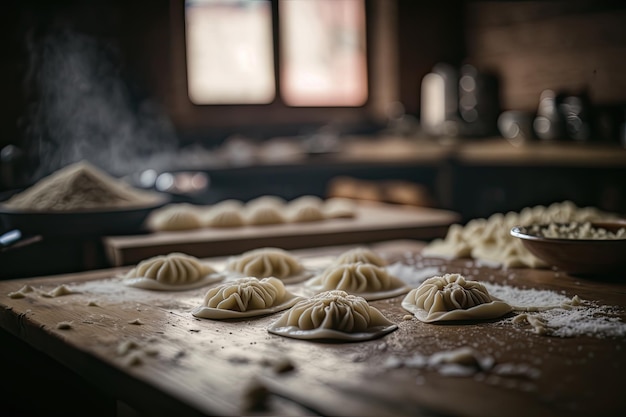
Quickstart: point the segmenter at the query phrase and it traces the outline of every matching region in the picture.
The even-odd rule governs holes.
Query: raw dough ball
[[[323,273],[307,282],[306,285],[310,288],[316,291],[342,290],[352,294],[357,294],[368,300],[372,300],[393,297],[408,292],[409,290],[405,283],[397,278],[392,276],[384,269],[375,265],[361,262],[343,264],[329,267]]]
[[[365,340],[375,338],[394,330],[398,327],[382,315],[376,308],[370,306],[364,298],[349,294],[343,291],[336,290],[321,293],[299,302],[281,316],[268,330],[272,333],[289,337],[305,339]]]
[[[457,320],[477,320],[498,318],[512,311],[512,307],[505,303],[494,299],[490,296],[487,290],[480,282],[466,280],[461,274],[447,274],[427,279],[417,288],[410,291],[402,301],[402,307],[411,312],[420,320],[426,322]]]

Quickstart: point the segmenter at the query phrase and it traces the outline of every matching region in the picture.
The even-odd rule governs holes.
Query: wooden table
[[[141,291],[117,285],[110,279],[126,269],[122,268],[77,274],[0,282],[0,328],[48,355],[108,397],[119,400],[149,416],[222,415],[317,415],[402,416],[617,416],[626,413],[626,339],[583,336],[560,338],[532,333],[527,326],[503,324],[501,320],[468,324],[433,325],[406,318],[407,312],[400,307],[401,297],[371,302],[400,328],[378,340],[354,343],[319,343],[285,338],[267,333],[266,328],[277,316],[227,321],[199,320],[190,315],[190,309],[199,303],[206,289],[172,293]],[[393,261],[417,260],[427,267],[442,272],[459,272],[479,279],[521,287],[553,290],[621,308],[619,316],[625,320],[626,284],[582,280],[548,270],[522,269],[507,271],[482,267],[468,260],[421,259],[419,242],[380,242],[370,246]],[[432,370],[389,366],[390,357],[409,358],[417,353],[427,355],[468,345],[493,357],[497,364],[524,364],[534,371],[534,377],[494,375],[487,372],[468,377],[449,377]],[[308,263],[322,264],[349,247],[335,247],[292,252]],[[82,293],[49,298],[40,294],[62,284]],[[27,283],[38,291],[18,300],[6,296]],[[264,400],[266,411],[253,411],[246,405]],[[131,342],[139,345],[125,354],[119,350]],[[69,321],[69,329],[58,329],[58,325]],[[209,259],[218,266],[224,259]]]
[[[415,239],[426,240],[445,236],[450,224],[460,221],[460,216],[456,212],[440,209],[397,205],[364,201],[355,203],[356,217],[332,219],[315,222],[240,227],[234,228],[204,228],[185,231],[157,232],[143,235],[113,236],[104,238],[103,243],[111,265],[116,266],[131,265],[153,256],[176,252],[184,252],[197,257],[222,256],[235,254],[258,247],[273,246],[289,250],[334,245],[351,244],[399,239]]]

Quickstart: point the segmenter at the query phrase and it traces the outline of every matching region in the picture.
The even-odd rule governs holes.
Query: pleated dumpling
[[[347,219],[356,217],[356,205],[354,201],[350,199],[346,198],[337,197],[333,197],[326,200],[322,209],[325,217],[328,219],[343,218]]]
[[[228,261],[225,269],[239,277],[243,276],[260,278],[273,277],[279,278],[285,283],[293,283],[302,281],[310,277],[313,274],[307,270],[298,259],[283,249],[270,247],[251,250],[235,257],[231,257]]]
[[[387,265],[387,263],[383,258],[373,251],[367,248],[363,247],[356,247],[345,252],[341,254],[337,257],[333,263],[333,265],[337,265],[360,262],[365,263],[372,264],[379,267],[383,267]]]
[[[506,303],[492,298],[483,284],[477,281],[466,280],[461,274],[446,274],[427,279],[417,288],[410,291],[403,300],[401,304],[404,309],[412,313],[420,320],[425,322],[493,319],[501,317],[512,311],[512,307]]]
[[[263,225],[279,224],[287,222],[284,214],[286,203],[281,197],[268,195],[259,197],[248,202],[245,207],[245,219],[247,224],[254,225]]]
[[[183,290],[201,287],[218,281],[223,279],[223,275],[217,273],[213,267],[201,262],[195,257],[182,253],[172,253],[167,255],[160,255],[145,260],[141,262],[132,269],[124,276],[126,285],[145,289],[158,290]]]
[[[152,212],[147,221],[149,228],[155,231],[172,231],[198,229],[202,227],[201,221],[197,209],[190,204],[182,203],[177,204],[171,204]]]
[[[374,300],[394,297],[408,292],[410,289],[403,281],[389,274],[385,269],[372,264],[360,262],[343,264],[328,267],[319,275],[307,281],[305,285],[311,290],[317,292],[335,290],[342,290],[352,294],[358,295],[368,300]]]
[[[242,318],[268,314],[284,310],[292,306],[302,298],[287,291],[283,283],[279,279],[272,277],[260,279],[252,277],[245,277],[232,281],[228,281],[208,290],[201,305],[192,312],[195,317],[215,319]]]
[[[267,330],[271,333],[292,338],[305,339],[332,339],[350,341],[359,341],[377,338],[397,329],[397,325],[388,320],[380,311],[369,305],[364,298],[349,294],[344,291],[335,290],[318,294],[310,298],[299,301],[290,309],[282,314]]]
[[[209,207],[202,213],[200,217],[203,225],[209,227],[223,228],[236,227],[242,227],[245,223],[243,211],[244,204],[238,200],[224,200]]]
[[[322,210],[323,206],[323,200],[317,196],[311,195],[305,195],[288,202],[286,213],[287,213],[287,219],[292,222],[311,222],[323,220],[325,217]]]

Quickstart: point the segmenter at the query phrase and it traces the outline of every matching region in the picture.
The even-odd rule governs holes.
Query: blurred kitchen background
[[[425,1],[403,0],[66,0],[10,0],[3,5],[0,119],[0,193],[20,189],[71,162],[84,159],[139,186],[169,193],[177,200],[207,205],[230,197],[246,200],[265,194],[277,194],[289,199],[300,195],[339,196],[452,209],[467,219],[564,200],[626,214],[626,5],[621,1]]]

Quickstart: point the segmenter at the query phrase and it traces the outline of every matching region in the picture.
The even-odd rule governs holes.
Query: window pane
[[[368,92],[365,35],[365,9],[364,0],[279,0],[280,39],[281,43],[281,93],[285,102],[293,106],[358,106],[366,103]]]
[[[185,7],[188,89],[190,100],[196,104],[262,104],[271,102],[275,98],[271,6],[270,0],[186,0]]]

